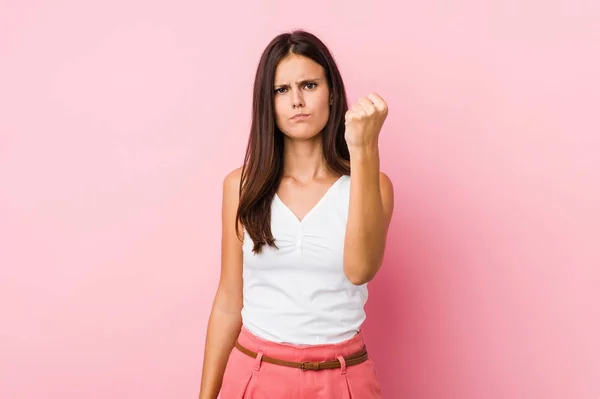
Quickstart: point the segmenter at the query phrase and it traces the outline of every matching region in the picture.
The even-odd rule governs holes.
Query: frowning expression
[[[309,58],[295,54],[291,54],[280,61],[275,72],[273,93],[276,123],[279,128],[287,137],[301,139],[309,139],[319,134],[327,123],[329,117],[330,103],[330,92],[323,67]]]

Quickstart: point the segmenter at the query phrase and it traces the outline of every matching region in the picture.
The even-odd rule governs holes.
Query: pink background
[[[197,397],[206,325],[219,274],[221,183],[226,174],[241,163],[249,129],[252,81],[260,53],[274,35],[297,27],[313,31],[327,43],[339,64],[352,101],[374,90],[388,101],[391,112],[381,136],[382,167],[395,181],[396,208],[384,267],[371,285],[365,334],[387,398],[600,399],[600,78],[599,2],[475,0],[402,2],[221,2],[63,1],[43,2],[3,0],[0,9],[0,395],[1,399],[190,398]]]

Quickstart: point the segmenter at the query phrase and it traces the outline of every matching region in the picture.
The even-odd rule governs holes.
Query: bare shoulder
[[[227,194],[236,193],[236,198],[239,191],[241,177],[242,167],[238,167],[240,168],[235,169],[228,174],[226,176],[223,183],[224,187],[224,190]]]
[[[394,205],[394,189],[393,184],[391,180],[388,175],[383,172],[380,172],[380,187],[384,211],[388,224],[390,221],[393,213]]]
[[[236,235],[236,223],[237,221],[237,229],[239,233],[242,228],[241,224],[236,218],[240,198],[239,193],[241,177],[241,172],[242,168],[240,167],[227,174],[223,182],[223,193],[222,197],[223,211],[222,219],[223,227],[223,233],[228,237],[232,237],[237,236],[238,240],[242,238]]]

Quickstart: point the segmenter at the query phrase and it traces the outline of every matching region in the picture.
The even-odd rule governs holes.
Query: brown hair
[[[289,33],[283,33],[275,37],[268,45],[261,56],[255,77],[253,95],[252,124],[241,174],[240,197],[236,218],[236,233],[240,236],[237,221],[242,224],[254,243],[253,252],[259,254],[265,244],[277,248],[271,229],[271,204],[282,178],[283,168],[283,134],[278,128],[275,122],[273,94],[275,70],[281,60],[291,54],[297,54],[311,59],[323,67],[333,102],[331,106],[328,122],[322,132],[323,153],[327,166],[331,172],[337,175],[350,174],[349,151],[344,137],[345,123],[345,114],[348,109],[346,93],[339,70],[331,54],[323,42],[314,35],[302,30],[296,30]]]

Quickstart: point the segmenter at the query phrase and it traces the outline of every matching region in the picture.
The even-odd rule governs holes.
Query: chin
[[[286,136],[293,139],[304,140],[308,140],[313,138],[319,135],[320,133],[321,132],[316,132],[313,130],[304,130],[298,131],[294,129],[293,129],[287,133],[285,133]]]

